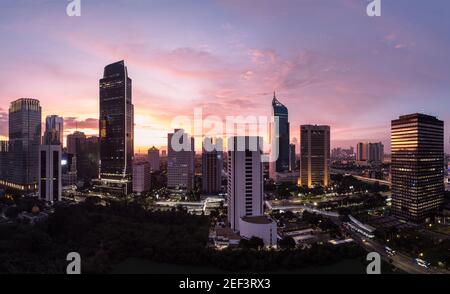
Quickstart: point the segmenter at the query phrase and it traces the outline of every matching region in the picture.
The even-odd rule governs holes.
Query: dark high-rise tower
[[[123,60],[105,67],[103,77],[100,81],[100,111],[99,124],[100,146],[100,172],[101,188],[105,188],[109,192],[121,194],[126,194],[131,193],[133,148],[134,124],[134,108],[132,102],[132,80],[128,77],[127,68]]]
[[[300,180],[299,184],[302,186],[309,186],[307,187],[319,186],[328,187],[330,180],[330,126],[302,125],[300,128],[300,151],[301,155],[300,166]]]
[[[286,106],[279,102],[274,93],[274,96],[272,102],[272,114],[274,118],[278,118],[278,134],[275,133],[275,129],[273,127],[271,132],[272,148],[274,148],[274,142],[278,141],[278,159],[274,162],[270,163],[270,177],[276,179],[276,174],[279,173],[288,172],[290,163],[289,159],[290,157],[290,126],[288,116],[288,110]]]
[[[217,194],[221,191],[221,184],[223,165],[223,159],[222,138],[215,138],[215,142],[212,138],[209,137],[204,139],[202,154],[202,191],[208,195]],[[216,146],[220,146],[220,148],[215,148],[209,152],[205,146],[205,141],[209,141],[210,145],[216,144]]]
[[[11,103],[9,110],[9,174],[6,184],[12,188],[23,190],[37,190],[37,186],[39,175],[38,171],[39,167],[39,151],[41,140],[41,107],[39,101],[35,99],[23,98]]]
[[[424,220],[435,212],[443,201],[444,193],[444,123],[435,117],[422,114],[412,114],[403,116],[396,120],[392,121],[391,135],[392,161],[391,171],[392,175],[392,209],[395,214],[400,217],[415,222],[419,222]]]

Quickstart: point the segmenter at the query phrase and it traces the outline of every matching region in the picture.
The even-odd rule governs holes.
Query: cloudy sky
[[[298,137],[299,124],[331,124],[333,146],[350,146],[358,141],[381,140],[388,146],[390,121],[402,114],[421,112],[434,115],[446,121],[446,143],[450,118],[450,0],[382,0],[382,17],[370,18],[366,15],[367,0],[103,0],[82,0],[82,17],[67,17],[65,0],[3,0],[0,4],[0,137],[7,136],[7,110],[11,101],[23,97],[38,98],[43,106],[43,115],[58,114],[66,117],[66,132],[74,132],[75,126],[89,134],[98,134],[98,81],[105,65],[124,58],[133,82],[133,101],[135,105],[135,150],[143,150],[152,145],[166,145],[166,134],[170,129],[173,118],[179,115],[192,115],[194,107],[203,107],[204,115],[214,114],[224,118],[230,115],[269,115],[273,90],[290,111],[291,137]]]

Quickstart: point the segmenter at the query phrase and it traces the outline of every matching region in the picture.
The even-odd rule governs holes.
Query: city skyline
[[[450,6],[446,1],[434,1],[433,6],[421,2],[409,7],[407,0],[383,3],[383,21],[368,18],[365,12],[365,2],[341,0],[332,3],[317,1],[303,1],[300,9],[289,1],[260,1],[256,10],[253,1],[187,1],[174,7],[157,2],[132,1],[134,5],[122,6],[116,3],[83,3],[83,15],[77,18],[69,18],[65,13],[65,2],[57,5],[42,1],[24,4],[16,2],[3,4],[0,25],[0,37],[11,41],[4,44],[2,62],[5,70],[1,73],[0,102],[1,139],[7,136],[5,125],[9,102],[24,97],[39,98],[43,108],[43,115],[56,114],[65,118],[65,136],[77,129],[89,135],[98,135],[98,95],[97,82],[104,65],[123,59],[127,62],[134,84],[136,111],[136,150],[165,145],[171,119],[177,115],[191,115],[194,107],[204,106],[204,115],[216,113],[223,117],[236,114],[270,115],[269,104],[274,90],[291,112],[291,137],[298,140],[300,124],[326,124],[332,127],[332,147],[356,146],[358,141],[382,141],[388,151],[390,120],[402,114],[419,112],[434,115],[445,121],[447,128],[450,119],[448,98],[449,94],[450,42],[441,36],[449,35],[449,20],[443,16]],[[413,21],[419,14],[423,21],[419,24]],[[449,152],[449,139],[446,131],[446,151]],[[329,22],[341,24],[330,29]],[[99,26],[98,19],[107,23]]]

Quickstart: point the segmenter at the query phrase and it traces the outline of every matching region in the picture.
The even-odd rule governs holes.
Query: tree
[[[242,248],[249,249],[258,249],[264,247],[264,243],[262,239],[257,237],[253,237],[248,240],[246,239],[241,239],[240,244],[239,244]]]
[[[288,236],[286,237],[284,237],[281,241],[280,239],[279,246],[283,249],[294,249],[296,247],[296,243],[294,239],[292,237]]]

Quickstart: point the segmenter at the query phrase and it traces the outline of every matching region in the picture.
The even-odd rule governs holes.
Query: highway
[[[330,218],[333,222],[341,228],[346,234],[350,235],[353,240],[361,246],[368,252],[376,252],[380,254],[384,261],[391,264],[397,268],[407,273],[412,274],[450,274],[448,271],[431,267],[432,268],[425,268],[420,266],[414,261],[412,257],[406,255],[398,251],[394,256],[390,256],[386,253],[385,246],[376,240],[363,237],[361,234],[352,231],[341,226],[342,222],[337,218]],[[391,260],[393,262],[388,262]]]

